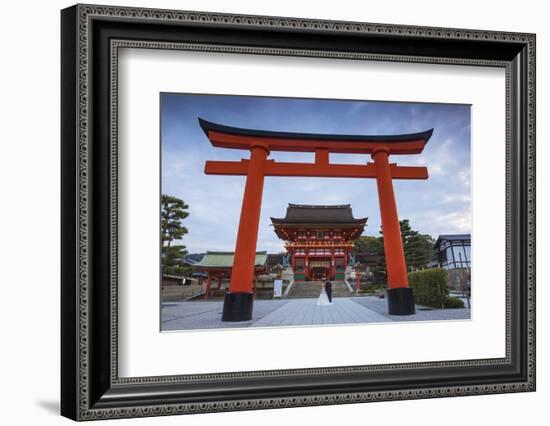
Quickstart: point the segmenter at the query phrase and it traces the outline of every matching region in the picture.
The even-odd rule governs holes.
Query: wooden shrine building
[[[354,246],[354,241],[362,234],[368,218],[355,219],[350,205],[303,205],[289,204],[284,218],[271,218],[274,229],[278,237],[285,241],[285,247],[291,258],[291,264],[295,281],[314,280],[344,280],[346,267]]]
[[[200,261],[194,264],[196,271],[206,273],[207,275],[205,294],[205,299],[208,299],[212,290],[222,290],[222,281],[225,279],[230,280],[234,261],[234,252],[213,252],[209,251],[204,255]],[[263,252],[257,252],[254,261],[254,275],[253,282],[257,282],[258,275],[268,273],[267,260],[267,254],[264,250]],[[253,290],[257,287],[253,284]]]

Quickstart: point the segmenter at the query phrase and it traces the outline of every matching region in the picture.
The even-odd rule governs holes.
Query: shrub
[[[445,308],[447,309],[451,309],[464,308],[464,302],[460,299],[456,297],[448,297],[445,303]]]
[[[416,271],[408,274],[410,288],[412,289],[415,300],[415,303],[436,308],[445,308],[448,297],[448,279],[447,272],[440,268],[435,268]]]

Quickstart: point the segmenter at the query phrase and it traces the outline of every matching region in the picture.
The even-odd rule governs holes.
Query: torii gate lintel
[[[354,164],[343,164],[321,163],[317,162],[311,163],[279,162],[272,160],[266,160],[264,167],[264,176],[277,177],[323,177],[346,178],[376,178],[376,169],[375,164],[370,162],[364,165]],[[247,176],[250,160],[248,159],[243,159],[239,161],[206,161],[204,172],[209,175]],[[399,166],[393,162],[389,164],[392,179],[427,179],[428,175],[427,168],[420,166]]]
[[[199,118],[200,125],[214,147],[250,150],[250,158],[239,161],[206,161],[204,173],[218,175],[245,175],[246,179],[229,292],[225,295],[222,321],[245,321],[251,319],[253,302],[252,281],[264,181],[265,176],[335,177],[344,178],[374,178],[377,182],[388,279],[388,309],[390,314],[407,315],[415,313],[414,297],[409,286],[392,179],[428,179],[427,167],[399,166],[388,161],[391,154],[404,155],[421,153],[432,134],[433,129],[424,132],[401,135],[368,136],[362,135],[335,135],[275,132],[229,127],[209,122]],[[291,163],[268,160],[270,151],[313,152],[316,157],[314,163]],[[371,154],[373,161],[363,165],[353,164],[330,164],[329,153]]]

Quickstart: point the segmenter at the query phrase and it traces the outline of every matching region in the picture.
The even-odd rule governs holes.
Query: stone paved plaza
[[[161,330],[166,331],[229,328],[297,326],[372,323],[403,321],[422,321],[465,320],[470,319],[470,308],[438,310],[416,305],[417,314],[408,316],[387,315],[387,300],[371,296],[334,298],[332,305],[318,306],[316,298],[307,299],[255,300],[252,320],[244,322],[222,322],[221,317],[223,305],[223,300],[208,301],[165,302],[161,304]]]

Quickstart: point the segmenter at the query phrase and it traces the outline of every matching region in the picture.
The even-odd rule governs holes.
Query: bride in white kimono
[[[320,306],[329,305],[331,305],[331,303],[326,292],[325,286],[324,283],[321,287],[321,292],[316,304]]]

